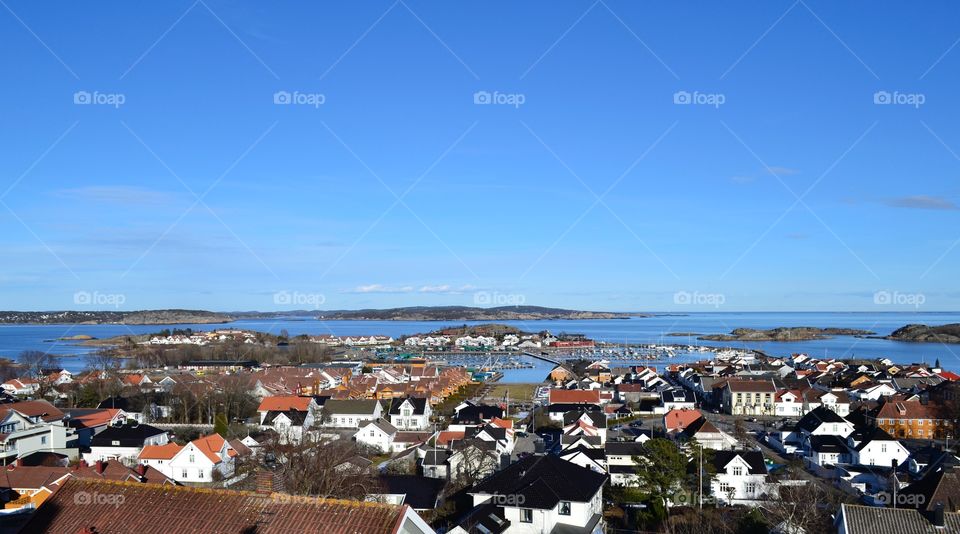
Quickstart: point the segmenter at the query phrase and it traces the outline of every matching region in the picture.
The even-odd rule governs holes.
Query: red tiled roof
[[[258,411],[286,411],[290,410],[307,411],[312,400],[312,397],[296,396],[275,396],[271,397],[265,397],[261,402]]]
[[[109,409],[103,409],[93,412],[71,417],[71,425],[80,428],[89,428],[108,424],[122,410],[111,408]]]
[[[550,389],[549,394],[549,401],[551,404],[556,403],[585,403],[600,404],[600,390],[576,390]]]
[[[4,419],[11,409],[27,417],[39,417],[46,422],[55,421],[64,418],[65,414],[47,401],[39,400],[33,401],[24,401],[6,404],[0,404],[0,420]]]
[[[445,445],[449,444],[452,440],[460,440],[464,439],[465,432],[461,431],[442,431],[438,433],[437,442],[438,445]]]
[[[695,421],[703,417],[701,413],[697,410],[690,410],[672,409],[664,415],[664,423],[666,431],[681,430],[685,428]]]
[[[115,534],[168,534],[172,532],[192,532],[208,534],[240,534],[254,531],[260,534],[291,533],[356,534],[387,534],[397,530],[407,508],[376,503],[300,497],[278,494],[263,494],[225,490],[86,480],[69,480],[42,504],[23,528],[22,532],[58,532],[73,534],[87,528]],[[113,499],[89,499],[89,495],[110,495]]]
[[[199,438],[190,443],[195,446],[209,459],[215,464],[221,461],[219,454],[223,447],[225,439],[217,433]]]
[[[144,446],[138,457],[141,460],[150,460],[154,459],[159,460],[171,460],[183,447],[173,442],[171,442],[164,445],[150,445]]]

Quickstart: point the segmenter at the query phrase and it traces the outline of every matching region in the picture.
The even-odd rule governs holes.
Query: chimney
[[[138,464],[136,468],[136,470],[139,475],[139,476],[144,477],[146,473],[147,466],[144,464]]]
[[[944,506],[942,502],[937,502],[935,507],[934,514],[933,523],[936,528],[940,529],[945,528]]]
[[[101,460],[97,460],[95,466],[97,474],[102,474],[104,470],[105,466],[105,463]]]
[[[273,493],[273,482],[274,474],[269,471],[261,471],[257,473],[256,480],[256,492],[262,494],[269,494]]]
[[[21,458],[17,458],[15,461],[14,465],[17,467],[22,467],[23,465],[23,459]]]

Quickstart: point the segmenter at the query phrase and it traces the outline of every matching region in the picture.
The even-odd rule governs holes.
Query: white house
[[[383,453],[391,451],[394,440],[399,430],[388,422],[382,419],[378,419],[365,423],[354,435],[355,441],[359,444],[368,447],[373,450]]]
[[[93,464],[97,461],[103,461],[116,460],[127,465],[136,464],[136,460],[145,445],[163,445],[169,442],[168,432],[146,424],[133,423],[109,427],[92,438],[90,452],[82,454],[84,459],[88,464]]]
[[[751,505],[756,504],[768,490],[766,481],[767,471],[761,451],[718,451],[714,453],[713,463],[717,473],[711,484],[712,493],[718,501],[729,504],[744,504]]]
[[[845,438],[851,434],[854,430],[853,424],[829,409],[822,406],[804,415],[797,424],[797,428],[805,438],[816,435],[832,435]]]
[[[430,426],[430,418],[432,411],[430,404],[426,398],[415,398],[409,397],[401,399],[392,399],[389,408],[388,412],[390,419],[390,423],[399,430],[427,430]]]
[[[597,473],[565,461],[553,455],[531,455],[489,477],[468,491],[478,512],[469,516],[450,532],[461,533],[476,529],[479,520],[492,520],[498,524],[507,526],[501,531],[505,534],[537,534],[547,532],[578,532],[600,534],[604,531],[602,490],[607,478],[605,474]]]
[[[611,486],[636,486],[639,481],[637,473],[638,464],[633,460],[643,453],[643,445],[639,442],[607,442],[604,447],[606,462],[606,468],[610,478]]]
[[[220,434],[212,434],[193,441],[181,447],[173,442],[165,445],[144,447],[139,458],[140,462],[155,468],[169,478],[182,483],[188,482],[195,483],[213,482],[217,476],[228,477],[234,473],[236,452]]]
[[[39,390],[39,383],[35,380],[27,378],[23,378],[19,379],[12,379],[1,384],[0,385],[5,392],[11,395],[27,396],[32,395]]]
[[[694,393],[685,389],[676,388],[661,391],[661,404],[663,408],[663,414],[672,410],[694,410],[696,407],[696,397]]]
[[[895,461],[898,466],[903,464],[910,456],[910,452],[895,438],[881,428],[871,428],[864,432],[855,432],[847,438],[851,450],[852,462],[863,466],[871,465],[890,467]]]
[[[379,418],[383,415],[383,409],[381,403],[376,400],[341,400],[329,399],[323,406],[323,416],[324,426],[339,428],[350,428],[359,429],[362,425]]]
[[[0,464],[8,464],[20,457],[39,451],[60,453],[76,459],[78,451],[74,443],[76,439],[76,430],[66,425],[65,414],[48,402],[40,400],[0,404]]]

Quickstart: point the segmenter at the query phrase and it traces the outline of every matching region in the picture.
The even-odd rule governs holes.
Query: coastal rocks
[[[834,336],[868,336],[876,333],[865,330],[842,328],[791,327],[780,327],[775,329],[762,330],[746,328],[739,328],[732,330],[730,334],[717,334],[700,336],[698,340],[715,341],[801,341],[825,339]]]
[[[913,324],[907,325],[896,330],[883,339],[899,341],[920,342],[955,343],[960,343],[960,323],[956,323],[937,326],[931,326],[919,324]]]

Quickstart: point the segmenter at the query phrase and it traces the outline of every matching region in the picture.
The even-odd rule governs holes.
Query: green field
[[[515,384],[497,384],[493,386],[491,390],[486,396],[487,399],[498,400],[502,399],[508,391],[510,402],[517,401],[528,401],[532,400],[537,388],[541,384],[535,383],[519,383]]]

